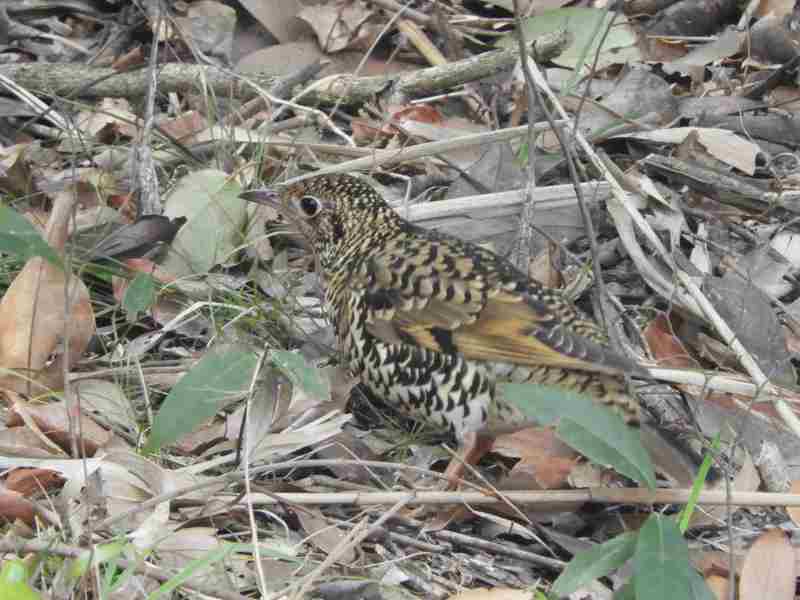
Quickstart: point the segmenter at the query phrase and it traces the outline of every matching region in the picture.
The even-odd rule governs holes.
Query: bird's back
[[[613,406],[630,423],[638,422],[638,404],[626,393],[621,375],[631,364],[608,349],[605,335],[596,324],[583,317],[559,290],[547,288],[527,277],[506,260],[484,248],[436,231],[423,229],[401,220],[391,220],[392,233],[365,231],[362,239],[353,238],[354,247],[343,250],[339,269],[330,269],[327,298],[343,351],[352,370],[378,395],[411,415],[451,429],[457,435],[521,421],[523,416],[497,392],[497,383],[507,381],[546,384],[586,393],[601,402]]]

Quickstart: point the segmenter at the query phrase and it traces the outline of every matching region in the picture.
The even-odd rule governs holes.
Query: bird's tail
[[[628,425],[636,427],[640,424],[640,405],[627,391],[625,381],[620,378],[608,375],[549,367],[542,367],[534,369],[516,367],[509,373],[503,373],[502,380],[518,383],[528,383],[570,390],[588,396],[595,402],[610,408],[621,417]],[[517,423],[528,420],[515,405],[503,396],[501,389],[496,389],[495,394],[494,410],[488,421],[496,423]],[[536,399],[535,385],[533,386],[532,397]]]

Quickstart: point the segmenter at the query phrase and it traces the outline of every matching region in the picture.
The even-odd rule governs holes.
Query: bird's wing
[[[448,259],[445,246],[433,252],[402,253],[389,251],[362,264],[354,281],[367,308],[368,327],[372,334],[387,342],[416,344],[438,352],[459,353],[469,359],[492,362],[504,362],[533,367],[546,366],[616,374],[631,370],[630,362],[616,355],[603,344],[604,336],[594,324],[579,319],[573,306],[556,291],[543,288],[534,283],[507,277],[490,269],[479,269],[477,265],[482,256],[470,257],[459,253]]]

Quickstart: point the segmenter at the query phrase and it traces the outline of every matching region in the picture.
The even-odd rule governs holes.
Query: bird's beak
[[[275,190],[268,188],[245,191],[238,196],[242,199],[267,206],[273,209],[288,222],[288,226],[297,230],[286,232],[290,237],[298,242],[305,247],[310,248],[309,241],[304,233],[303,224],[294,210],[281,201],[279,193]]]
[[[246,191],[240,194],[239,197],[245,200],[267,206],[273,209],[290,223],[297,225],[298,217],[294,210],[281,200],[279,192],[270,188],[263,188]]]
[[[281,203],[279,193],[273,189],[266,188],[262,189],[250,190],[239,195],[239,197],[245,200],[269,206],[282,213],[286,212],[286,207]]]

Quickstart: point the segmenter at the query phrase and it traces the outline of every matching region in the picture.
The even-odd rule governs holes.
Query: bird
[[[543,286],[502,257],[485,248],[439,231],[420,227],[402,218],[367,181],[351,174],[316,175],[282,187],[256,189],[243,193],[242,198],[274,207],[298,231],[300,240],[312,251],[323,282],[325,310],[333,324],[340,351],[351,373],[377,396],[409,416],[449,431],[460,441],[461,460],[452,461],[446,472],[451,483],[457,482],[464,471],[463,461],[473,463],[490,449],[494,435],[530,426],[530,421],[502,393],[502,382],[543,384],[583,393],[616,411],[630,426],[637,426],[641,417],[638,402],[627,392],[624,374],[637,373],[637,364],[613,351],[603,330],[575,307],[560,290]]]

